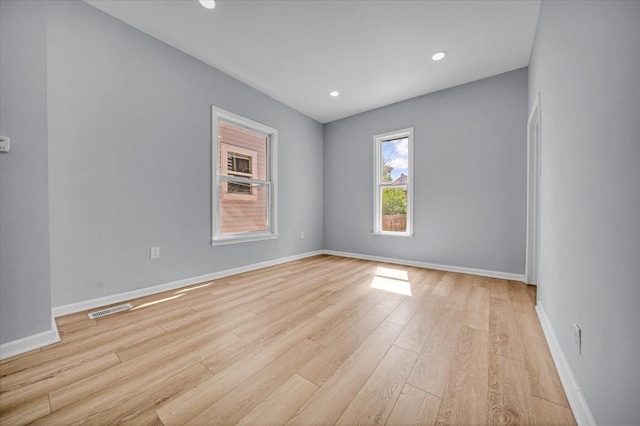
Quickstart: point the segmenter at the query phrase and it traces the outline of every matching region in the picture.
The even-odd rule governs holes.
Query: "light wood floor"
[[[441,424],[517,424],[568,425],[575,424],[534,309],[536,288],[517,282],[329,256],[318,256],[131,301],[135,309],[91,321],[84,312],[56,319],[62,338],[61,343],[5,360],[0,365],[0,424],[9,425],[133,424],[137,425],[294,424],[359,424],[420,425]]]

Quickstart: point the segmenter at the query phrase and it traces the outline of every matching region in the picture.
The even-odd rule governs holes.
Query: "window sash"
[[[212,105],[212,138],[213,187],[212,192],[212,245],[220,245],[278,238],[277,227],[277,130],[216,107]],[[252,185],[252,194],[256,186],[264,186],[266,190],[266,230],[222,233],[221,228],[221,215],[222,203],[224,199],[221,187],[222,183],[232,183]],[[227,159],[224,158],[224,168],[220,163],[222,143],[219,139],[219,126],[221,122],[262,135],[266,136],[266,180],[254,178],[257,165],[254,157],[252,167],[252,175],[227,170]],[[251,194],[233,193],[232,196],[241,197],[255,197]],[[229,151],[236,152],[231,148]]]
[[[227,175],[219,174],[218,176],[221,182],[222,181],[237,183],[253,184],[270,186],[271,182],[266,180],[262,180],[249,178],[245,177],[231,175]]]
[[[413,175],[413,144],[414,132],[413,127],[377,135],[373,136],[374,152],[374,174],[373,178],[374,182],[374,214],[373,235],[381,235],[413,237],[413,184],[414,180]],[[383,143],[406,138],[408,139],[408,183],[400,183],[382,182],[383,162],[382,149]],[[407,200],[406,231],[384,231],[382,222],[383,192],[386,189],[399,189],[407,191]]]
[[[408,184],[403,184],[405,183],[400,184],[386,183],[380,183],[377,185],[381,188],[389,188],[408,189]]]
[[[258,235],[271,234],[269,230],[271,229],[272,213],[271,215],[272,209],[271,182],[255,179],[251,179],[239,177],[235,177],[226,175],[218,175],[217,186],[219,189],[222,182],[248,184],[254,186],[266,186],[266,200],[267,204],[266,209],[266,230],[233,232],[228,232],[222,233],[219,226],[217,236],[218,240],[228,240],[239,236]],[[221,202],[217,214],[219,220],[220,217],[220,210],[222,207]]]

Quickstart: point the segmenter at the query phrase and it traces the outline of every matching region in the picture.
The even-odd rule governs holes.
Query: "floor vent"
[[[90,313],[88,315],[90,319],[93,319],[113,314],[122,311],[127,310],[133,308],[133,305],[129,303],[125,304],[111,307],[107,309],[102,310]]]

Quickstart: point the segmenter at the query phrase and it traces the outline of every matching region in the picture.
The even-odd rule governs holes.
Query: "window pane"
[[[230,194],[241,194],[250,195],[252,194],[251,189],[252,189],[250,184],[230,182],[228,182],[227,185],[227,193]]]
[[[268,186],[261,184],[250,184],[221,181],[220,193],[223,195],[220,201],[220,234],[228,234],[250,232],[267,231],[268,191]],[[233,197],[227,197],[228,193],[232,193]]]
[[[267,180],[267,136],[241,128],[225,122],[220,122],[218,131],[219,139],[219,174],[231,174],[261,180]]]
[[[245,174],[252,175],[253,165],[253,157],[250,155],[245,155],[231,151],[232,150],[227,150],[227,165],[228,173],[236,172]]]
[[[406,232],[407,214],[407,192],[406,188],[387,188],[389,187],[381,189],[381,216],[382,220],[381,227],[382,231],[402,232]]]
[[[381,142],[381,176],[380,178],[382,183],[407,184],[408,180],[408,159],[409,155],[408,142],[408,137]]]

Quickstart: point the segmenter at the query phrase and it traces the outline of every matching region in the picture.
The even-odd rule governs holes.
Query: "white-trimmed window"
[[[374,136],[374,234],[400,236],[413,236],[413,127]]]
[[[277,195],[276,180],[277,130],[214,106],[212,110],[212,168],[213,172],[212,187],[212,245],[218,245],[277,238]]]

